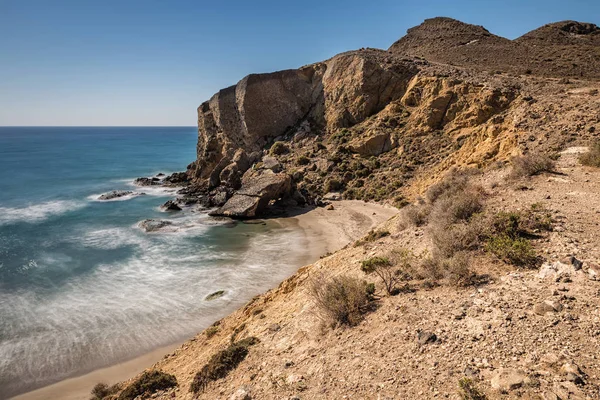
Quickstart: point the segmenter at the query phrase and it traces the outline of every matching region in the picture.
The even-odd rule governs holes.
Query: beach
[[[290,217],[273,219],[267,221],[285,228],[301,231],[306,240],[306,250],[301,262],[297,265],[297,269],[318,260],[320,256],[336,251],[359,238],[375,227],[396,214],[398,210],[393,207],[358,201],[345,200],[332,202],[333,210],[324,208],[303,209],[299,208],[290,210]],[[60,399],[71,400],[87,398],[93,386],[100,382],[112,384],[131,378],[152,365],[182,345],[185,342],[178,342],[168,346],[158,348],[142,356],[129,360],[76,377],[70,378],[42,388],[14,397],[15,400],[27,400]],[[238,307],[239,302],[235,302],[236,306],[227,307],[214,314],[214,320],[218,320],[232,312]],[[248,300],[253,296],[249,295],[244,300]]]

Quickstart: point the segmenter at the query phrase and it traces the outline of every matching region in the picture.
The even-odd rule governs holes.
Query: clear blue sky
[[[323,0],[279,1],[123,0],[0,0],[0,125],[195,125],[197,106],[219,89],[233,84],[249,73],[292,68],[325,59],[343,51],[364,47],[386,48],[403,35],[407,29],[430,17],[447,16],[484,26],[493,33],[512,39],[545,23],[571,19],[600,24],[600,0],[515,0],[495,1],[475,0],[381,1],[329,1]]]

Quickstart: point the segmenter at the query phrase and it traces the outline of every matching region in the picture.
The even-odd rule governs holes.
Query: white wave
[[[53,216],[59,215],[85,207],[85,203],[77,201],[63,200],[58,200],[37,204],[33,204],[23,208],[0,207],[0,225],[7,225],[21,222],[30,223],[38,223],[47,219]]]

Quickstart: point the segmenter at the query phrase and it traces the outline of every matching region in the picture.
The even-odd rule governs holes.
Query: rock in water
[[[147,220],[142,221],[138,224],[140,228],[144,230],[146,232],[155,232],[167,226],[173,225],[172,224],[172,222],[164,220],[145,219]]]
[[[205,299],[206,301],[210,301],[221,297],[225,294],[225,291],[224,290],[221,290],[214,292],[206,296]]]
[[[116,190],[103,194],[98,197],[98,200],[104,200],[102,201],[110,200],[118,198],[129,195],[134,194],[134,191],[129,191]]]
[[[181,207],[178,205],[176,201],[172,200],[169,200],[161,206],[162,209],[166,211],[181,211]]]
[[[160,185],[160,179],[156,178],[141,177],[134,180],[134,184],[138,186],[151,186]]]

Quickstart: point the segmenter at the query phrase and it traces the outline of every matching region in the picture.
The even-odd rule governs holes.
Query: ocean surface
[[[18,128],[0,127],[0,399],[125,360],[190,337],[222,316],[291,274],[305,258],[306,239],[300,231],[275,224],[223,224],[208,217],[205,211],[191,208],[177,213],[162,212],[158,207],[174,195],[174,189],[151,187],[136,188],[132,182],[137,177],[185,170],[187,164],[195,159],[196,131],[195,127],[77,128]],[[146,233],[137,224],[146,218],[169,219],[173,224],[166,232]],[[133,190],[147,194],[111,201],[97,201],[98,195],[116,189]],[[217,290],[225,290],[225,296],[207,302],[204,297]]]

